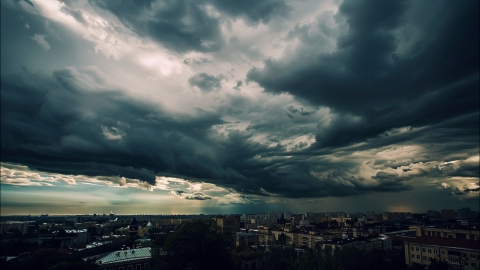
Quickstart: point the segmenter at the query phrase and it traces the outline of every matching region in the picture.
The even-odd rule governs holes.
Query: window
[[[136,270],[141,270],[141,264],[137,264],[136,266]]]
[[[414,251],[414,247],[411,247],[411,251]]]
[[[411,257],[414,258],[415,258],[415,255],[412,254]]]
[[[420,259],[420,255],[417,255],[417,259]]]
[[[443,250],[441,251],[442,255],[445,255],[445,250]]]
[[[469,266],[469,264],[466,260],[464,263],[465,266]]]
[[[434,250],[434,254],[438,254],[438,250]]]
[[[416,247],[416,251],[419,251],[419,247]]]
[[[428,249],[428,253],[432,253],[431,249]]]
[[[128,270],[133,270],[133,265],[129,265],[128,268]]]
[[[426,252],[426,249],[424,248],[421,249],[423,250],[421,251]]]
[[[426,260],[426,256],[421,257],[424,259],[422,260]]]

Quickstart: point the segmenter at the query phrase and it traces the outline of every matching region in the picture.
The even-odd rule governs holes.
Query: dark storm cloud
[[[183,63],[188,65],[189,64],[194,63],[198,65],[201,65],[206,64],[212,62],[206,58],[199,58],[198,60],[196,59],[189,58],[185,58],[183,62]]]
[[[263,181],[263,183],[278,183],[278,186],[263,186],[270,192],[292,197],[299,196],[329,196],[327,194],[336,194],[332,196],[345,196],[374,191],[385,192],[396,192],[413,189],[413,183],[418,182],[422,179],[447,179],[453,176],[474,177],[480,177],[478,161],[461,161],[466,157],[478,155],[478,144],[479,130],[477,122],[479,116],[478,112],[468,115],[459,117],[434,125],[408,131],[389,131],[390,135],[371,138],[364,143],[342,148],[307,149],[302,151],[284,153],[291,157],[284,161],[278,161],[277,168],[281,167],[285,176],[289,170],[292,177],[299,176],[301,180],[292,183],[285,179],[279,182],[271,181]],[[393,154],[387,160],[375,159],[379,151],[399,151],[404,157]],[[371,176],[363,178],[360,173],[362,169],[375,170],[381,170]],[[433,166],[442,161],[455,163],[439,166]],[[419,146],[421,150],[408,150],[410,145]],[[315,176],[298,174],[302,172],[309,172]],[[301,182],[309,188],[301,189],[302,185],[296,185]],[[296,167],[296,163],[304,165]],[[399,170],[404,173],[399,176]]]
[[[184,191],[179,190],[175,191],[172,191],[170,192],[184,199],[191,200],[211,200],[212,198],[212,197],[201,192],[199,192],[189,193]]]
[[[149,37],[161,43],[169,49],[179,52],[184,52],[193,50],[203,52],[216,51],[223,45],[219,20],[208,15],[204,7],[195,1],[184,0],[176,1],[160,1],[157,3],[149,0],[145,1],[100,1],[91,1],[101,7],[111,12],[121,20],[123,24],[140,35]],[[161,6],[158,9],[154,7],[156,3]]]
[[[462,124],[471,123],[470,119],[447,122],[421,130],[413,130],[413,135],[392,132],[389,136],[379,137],[365,145],[341,150],[336,149],[288,151],[281,145],[269,146],[251,140],[258,130],[273,130],[276,126],[259,125],[249,131],[231,130],[219,137],[210,127],[226,124],[218,115],[199,110],[194,116],[174,116],[157,106],[136,100],[123,94],[109,84],[108,79],[98,68],[91,67],[78,69],[70,67],[55,71],[51,77],[38,73],[32,73],[25,69],[22,73],[2,77],[1,84],[1,162],[19,163],[41,171],[95,176],[100,180],[118,176],[146,181],[153,184],[156,175],[180,177],[190,180],[209,182],[244,193],[266,196],[277,195],[289,197],[314,197],[355,195],[373,191],[396,192],[412,189],[413,172],[422,177],[414,165],[434,159],[439,156],[448,158],[452,148],[469,150],[476,149],[469,134],[478,138],[478,127]],[[394,164],[379,160],[377,164],[371,163],[372,168],[383,170],[369,179],[356,176],[365,160],[352,159],[352,153],[360,150],[365,151],[388,144],[403,142],[423,144],[422,140],[431,141],[434,139],[440,144],[413,158],[398,158]],[[478,171],[471,163],[463,162],[450,169],[428,169],[423,175],[447,176],[452,175],[478,176]],[[411,168],[412,175],[399,175],[388,168],[402,166]],[[196,200],[208,199],[208,195],[193,194],[177,195]],[[448,132],[443,132],[445,143],[434,137],[448,127]],[[449,141],[448,136],[462,136],[462,140]],[[478,113],[469,117],[478,117]]]
[[[296,114],[294,113],[300,112],[300,115],[305,116],[309,115],[313,113],[315,113],[315,111],[304,111],[304,109],[302,108],[297,108],[293,106],[290,106],[287,108],[290,112]]]
[[[252,68],[247,75],[248,80],[258,82],[267,92],[278,93],[287,92],[298,98],[316,105],[328,106],[338,114],[337,118],[328,120],[329,126],[322,125],[317,136],[317,147],[324,147],[341,145],[378,135],[392,128],[406,126],[419,126],[437,123],[449,118],[478,111],[479,87],[478,64],[478,1],[460,3],[445,1],[435,5],[435,10],[431,6],[405,1],[346,1],[342,2],[336,17],[339,22],[343,17],[346,23],[337,39],[337,49],[333,52],[314,51],[323,41],[324,35],[310,36],[310,43],[304,44],[298,54],[284,59],[267,59],[263,68]],[[406,44],[408,40],[400,34],[405,31],[420,32],[423,36],[412,45]],[[428,13],[431,21],[438,22],[436,25],[418,18]],[[295,36],[295,31],[306,31],[301,27],[297,27],[289,36]],[[312,24],[307,27],[318,28],[318,24]],[[402,54],[397,53],[401,49]]]
[[[480,192],[480,182],[478,182],[474,184],[478,187],[477,188],[469,189],[468,188],[463,191],[467,193],[472,192]]]
[[[21,73],[1,77],[1,161],[22,164],[39,171],[95,176],[98,180],[124,184],[139,179],[153,184],[156,176],[169,176],[210,183],[242,193],[266,196],[305,197],[345,196],[376,192],[399,192],[412,189],[419,181],[449,179],[453,177],[479,177],[478,161],[466,160],[478,155],[478,86],[478,2],[437,2],[431,4],[403,1],[344,1],[335,17],[339,27],[327,27],[325,23],[330,13],[321,13],[312,23],[294,26],[284,40],[298,39],[300,45],[296,53],[265,61],[265,67],[250,69],[245,85],[240,79],[232,89],[246,88],[250,91],[217,91],[225,77],[200,71],[188,79],[190,86],[221,100],[209,109],[198,109],[191,115],[174,114],[155,104],[138,100],[123,93],[100,69],[67,67],[48,74],[29,72],[25,67]],[[132,1],[128,2],[92,1],[103,10],[108,10],[139,35],[153,39],[178,52],[196,51],[213,52],[220,49],[224,41],[220,29],[225,20],[245,19],[249,25],[269,22],[276,17],[286,17],[291,7],[283,1],[257,1],[237,2],[213,1]],[[212,53],[204,58],[179,57],[190,69],[222,63],[221,57]],[[268,95],[258,95],[249,88],[248,81],[255,81],[269,93],[290,93],[301,101],[293,103]],[[176,192],[178,196],[194,200],[213,199],[204,193]],[[62,10],[79,20],[86,13],[67,3]],[[336,37],[336,50],[328,51],[328,38]],[[208,3],[222,13],[219,17],[209,15]],[[462,193],[478,192],[476,188],[466,188]],[[246,127],[232,124],[239,119]],[[56,46],[52,44],[52,50],[71,46]],[[127,63],[119,61],[114,64],[120,66]],[[314,134],[316,141],[309,147]]]
[[[261,22],[266,23],[273,17],[287,15],[290,9],[288,5],[283,0],[255,1],[196,1],[188,0],[172,1],[168,0],[164,1],[147,0],[143,1],[107,1],[98,0],[90,2],[111,12],[123,22],[129,28],[140,35],[149,37],[161,43],[169,49],[179,52],[195,51],[210,52],[219,50],[224,44],[221,29],[221,19],[210,15],[208,11],[208,5],[212,5],[221,13],[225,13],[231,16],[245,18],[254,24]]]
[[[233,87],[233,89],[237,90],[241,90],[240,86],[241,87],[243,86],[243,82],[241,80],[237,80],[236,82],[236,86]]]
[[[202,72],[195,75],[189,78],[188,81],[189,82],[191,86],[196,86],[200,89],[205,92],[208,92],[217,90],[221,88],[221,81],[224,77],[222,75],[214,76],[210,74]]]
[[[102,88],[102,76],[94,69],[86,69],[79,71],[74,68],[65,68],[54,73],[53,78],[31,73],[27,70],[20,74],[2,77],[2,124],[2,161],[18,162],[41,170],[72,174],[99,175],[118,175],[130,178],[136,178],[153,183],[156,172],[175,173],[175,162],[180,161],[198,146],[189,149],[174,142],[181,140],[188,144],[193,138],[198,145],[205,144],[206,131],[211,125],[223,123],[218,116],[199,111],[196,117],[171,119],[155,106],[132,101],[114,89]],[[203,160],[204,167],[209,167],[208,160]],[[184,170],[192,169],[186,163]],[[178,147],[170,147],[172,143]]]

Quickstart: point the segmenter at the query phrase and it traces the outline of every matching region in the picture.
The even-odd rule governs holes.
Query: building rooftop
[[[133,219],[130,224],[131,225],[138,225],[138,222],[134,216]]]
[[[330,244],[341,245],[351,243],[359,240],[355,238],[344,239],[338,238],[333,238],[324,242],[326,244]]]
[[[449,247],[463,248],[468,249],[480,250],[480,242],[472,240],[454,238],[434,237],[422,236],[420,237],[412,238],[407,240],[408,242],[417,244],[428,245],[442,246]]]
[[[237,232],[236,235],[239,236],[247,237],[248,236],[258,236],[258,233],[254,232],[248,232],[250,233],[244,232]]]
[[[145,248],[141,248],[125,250],[121,250],[102,254],[95,258],[93,257],[88,257],[91,259],[95,259],[95,264],[100,265],[117,263],[118,262],[122,262],[140,259],[147,259],[151,258],[151,250],[150,246]]]

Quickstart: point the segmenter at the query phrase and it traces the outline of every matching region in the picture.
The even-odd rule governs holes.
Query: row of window
[[[412,254],[411,256],[414,260],[415,258],[419,260],[420,260],[420,255],[414,255]],[[424,261],[427,260],[427,256],[422,256],[422,258]],[[429,261],[433,259],[432,257],[428,257],[428,259]]]
[[[451,255],[464,256],[462,257],[466,258],[470,257],[472,259],[479,259],[480,257],[479,255],[471,254],[470,253],[468,257],[468,254],[464,253],[463,254],[459,252],[457,253],[459,254],[453,254],[457,252],[450,251],[449,254]],[[427,253],[432,253],[432,249],[428,248],[422,248],[422,252]],[[418,247],[411,247],[411,251],[420,251],[420,248]],[[439,250],[435,249],[433,249],[433,254],[438,254],[439,252]],[[441,250],[441,254],[445,256],[446,252],[445,250]]]
[[[432,249],[430,249],[422,248],[422,252],[425,252],[432,253]],[[411,247],[411,251],[420,251],[420,248],[418,247]],[[433,252],[434,254],[438,254],[438,250],[434,249]],[[441,251],[442,255],[445,255],[446,254],[445,250],[443,250]]]
[[[469,266],[475,267],[476,265],[476,263],[469,263],[467,260],[466,262],[465,260],[464,265],[467,266],[471,265]],[[412,259],[415,259],[416,256],[416,259],[420,260],[420,255],[411,255]],[[461,263],[458,261],[450,261],[450,263],[457,264]],[[422,256],[423,261],[425,261],[427,260],[427,256]],[[428,261],[431,261],[433,259],[432,257],[428,257]],[[445,257],[443,260],[444,261],[446,261]],[[436,259],[437,261],[439,260],[437,259]]]

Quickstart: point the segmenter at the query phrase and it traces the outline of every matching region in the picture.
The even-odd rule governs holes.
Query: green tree
[[[342,263],[340,259],[340,254],[342,251],[337,249],[333,250],[331,246],[326,246],[323,250],[319,252],[320,258],[318,263],[319,265],[319,269],[332,270],[344,270],[343,264]]]
[[[255,261],[255,265],[263,256],[263,253],[259,251],[254,250],[249,247],[237,247],[232,255],[232,259],[234,262],[234,268],[232,269],[242,269],[242,263],[245,262],[251,261]]]
[[[319,264],[320,260],[319,259],[318,254],[310,250],[306,252],[306,253],[295,260],[292,265],[289,269],[296,270],[312,270],[319,269]]]
[[[232,258],[230,253],[234,245],[234,240],[232,232],[225,232],[217,224],[214,220],[207,219],[191,220],[183,224],[172,234],[168,236],[162,249],[167,254],[163,255],[158,252],[156,252],[157,248],[153,248],[152,260],[159,264],[153,265],[157,268],[162,269],[232,269],[233,265]]]
[[[151,228],[150,230],[149,228],[148,235],[149,237],[155,247],[160,247],[160,248],[164,246],[168,235],[169,235],[169,231],[156,228]]]
[[[35,243],[29,242],[25,242],[18,240],[12,240],[5,242],[1,242],[0,247],[0,255],[3,256],[16,256],[20,254],[20,253],[29,252],[34,252],[36,248],[37,249],[38,245]]]
[[[297,256],[296,257],[295,248],[292,246],[274,245],[270,245],[267,251],[264,252],[264,255],[259,266],[259,269],[274,269],[278,270],[287,269],[291,269],[295,264]]]
[[[60,253],[58,249],[49,248],[45,249],[39,249],[35,251],[32,255],[21,261],[17,262],[13,262],[4,269],[24,269],[55,270],[66,270],[95,269],[94,265],[84,262],[82,259],[73,257],[73,256]]]
[[[163,248],[165,244],[167,237],[170,233],[168,231],[164,231],[160,229],[156,228],[152,228],[148,230],[148,235],[150,239],[152,244],[151,249],[152,257],[151,264],[154,270],[155,269],[159,269],[161,268],[164,261],[164,256],[160,256],[161,252],[163,252]]]

